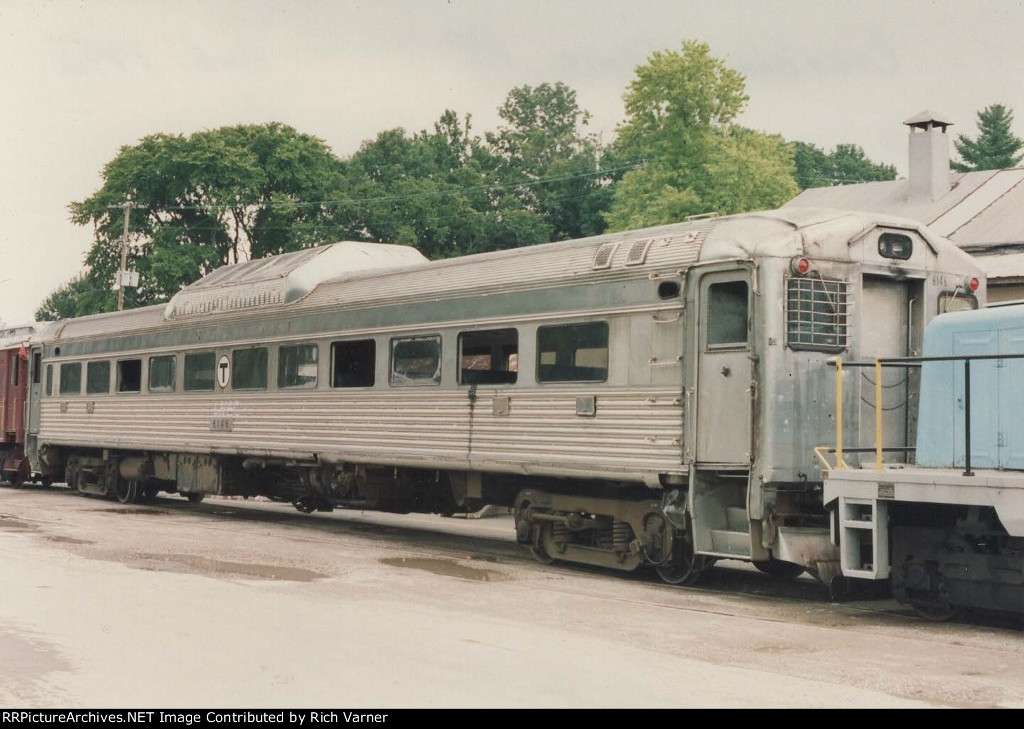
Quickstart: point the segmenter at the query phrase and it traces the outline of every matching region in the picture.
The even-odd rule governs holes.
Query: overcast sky
[[[496,110],[512,87],[562,81],[577,91],[580,106],[593,114],[592,128],[610,142],[623,113],[622,94],[637,68],[656,50],[678,50],[686,38],[709,42],[712,54],[745,76],[750,100],[740,124],[829,148],[845,142],[861,145],[871,159],[906,169],[906,130],[900,122],[928,108],[956,123],[951,131],[976,135],[976,111],[998,102],[1016,109],[1015,133],[1024,137],[1024,0],[708,0],[146,0],[0,0],[0,318],[10,324],[28,323],[44,297],[82,270],[92,231],[69,223],[67,203],[84,199],[101,186],[100,169],[124,146],[157,132],[185,134],[226,125],[279,121],[321,138],[342,158],[382,130],[401,126],[411,133],[430,127],[446,108],[471,114],[478,135],[497,125]]]

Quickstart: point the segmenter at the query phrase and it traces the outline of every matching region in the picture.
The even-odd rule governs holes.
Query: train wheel
[[[793,580],[802,574],[806,570],[803,566],[792,563],[774,559],[766,561],[756,561],[752,563],[758,570],[774,579],[785,581]]]
[[[959,618],[964,614],[964,608],[946,603],[911,603],[911,607],[918,616],[931,622],[943,622]]]
[[[135,504],[139,499],[139,485],[137,480],[133,479],[118,479],[115,489],[115,495],[118,501],[123,504]]]
[[[189,503],[196,504],[204,500],[204,494],[200,493],[189,493],[185,495]]]
[[[665,564],[656,566],[656,571],[664,582],[675,585],[691,584],[697,581],[703,572],[713,564],[713,560],[694,554],[692,542],[689,538],[678,536],[673,539],[673,553],[669,561]]]
[[[529,549],[533,557],[539,562],[543,564],[551,564],[556,560],[548,551],[544,544],[546,537],[551,533],[551,526],[547,524],[541,524],[534,527],[534,534]]]

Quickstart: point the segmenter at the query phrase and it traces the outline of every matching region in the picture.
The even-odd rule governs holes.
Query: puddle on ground
[[[327,575],[310,570],[286,566],[231,562],[194,555],[156,554],[142,554],[132,567],[153,571],[184,572],[210,576],[224,576],[274,580],[306,582],[326,578]]]
[[[496,571],[467,566],[448,560],[433,558],[388,558],[380,560],[385,565],[423,570],[434,574],[482,582],[498,581],[504,578],[500,573]]]
[[[16,519],[7,515],[0,514],[0,529],[20,530],[25,531],[37,530],[39,526]]]
[[[0,654],[6,659],[0,662],[0,678],[4,683],[6,688],[13,688],[17,697],[19,686],[33,683],[46,674],[56,671],[66,669],[58,651],[51,645],[30,637],[20,630],[12,628],[0,627]]]
[[[135,506],[129,506],[126,507],[91,509],[89,511],[104,513],[143,515],[165,515],[170,513],[164,510],[149,508],[142,508]]]
[[[53,542],[76,545],[88,545],[95,544],[95,542],[90,540],[86,540],[63,536],[47,536],[46,539]]]

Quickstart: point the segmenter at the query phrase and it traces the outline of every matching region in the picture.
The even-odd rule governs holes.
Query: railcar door
[[[921,296],[917,294],[920,282],[902,282],[882,277],[864,276],[863,283],[860,329],[860,358],[870,361],[877,357],[901,357],[915,353],[921,333]],[[859,446],[874,449],[876,443],[876,405],[882,409],[882,446],[892,448],[901,448],[908,445],[909,413],[917,408],[910,407],[911,383],[917,374],[906,368],[891,367],[882,369],[881,402],[876,402],[875,370],[862,368],[858,373],[859,413]],[[905,462],[905,455],[898,451],[887,451],[885,461]],[[861,462],[873,461],[876,455],[872,452],[861,456]]]
[[[750,275],[745,271],[708,273],[702,277],[698,292],[699,327],[695,438],[697,463],[749,464],[752,456],[751,433],[753,409],[753,363],[751,357],[751,294]]]
[[[34,347],[29,351],[30,365],[28,389],[27,417],[26,428],[28,437],[35,437],[39,431],[40,407],[42,390],[43,368],[41,347]]]

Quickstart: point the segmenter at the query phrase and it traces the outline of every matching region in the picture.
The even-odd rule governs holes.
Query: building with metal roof
[[[908,128],[908,176],[902,179],[806,189],[783,207],[826,207],[894,214],[914,219],[928,225],[932,231],[944,236],[975,257],[986,271],[989,281],[988,293],[990,302],[1024,299],[1024,168],[957,173],[950,170],[948,128],[953,124],[937,112],[926,110],[903,122]]]

